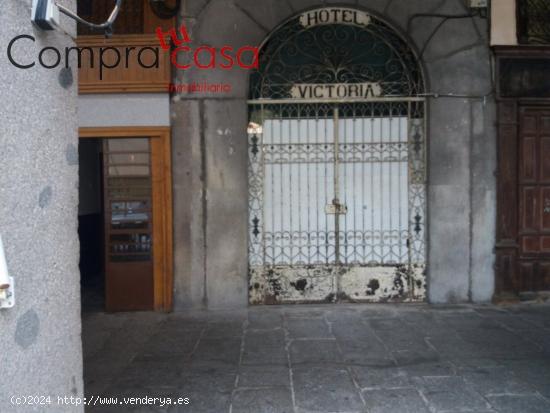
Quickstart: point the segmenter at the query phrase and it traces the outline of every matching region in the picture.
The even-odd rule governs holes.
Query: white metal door
[[[424,202],[423,143],[423,116],[410,117],[412,111],[419,111],[423,104],[421,100],[406,102],[296,103],[264,102],[251,108],[251,119],[260,120],[249,125],[251,209],[250,299],[252,303],[334,301],[340,299],[355,301],[422,300],[424,296],[423,272],[424,268],[424,227],[417,217],[423,217]]]
[[[407,41],[385,21],[364,11],[345,7],[325,7],[306,11],[288,20],[272,33],[262,46],[257,69],[251,72],[249,102],[249,239],[250,303],[262,303],[360,301],[417,301],[425,299],[425,252],[426,216],[425,205],[426,149],[424,83],[421,65]]]

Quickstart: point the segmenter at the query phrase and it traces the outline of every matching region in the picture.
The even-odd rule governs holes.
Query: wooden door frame
[[[495,257],[495,300],[507,299],[510,294],[517,295],[521,289],[519,277],[520,252],[519,239],[519,145],[520,133],[519,126],[521,109],[525,107],[533,107],[550,108],[550,98],[524,97],[507,97],[502,94],[500,81],[501,77],[501,60],[513,58],[521,59],[525,58],[540,57],[550,58],[550,47],[544,47],[499,46],[493,48],[496,59],[496,92],[497,114],[497,207]]]
[[[79,129],[79,138],[150,138],[151,146],[153,217],[154,296],[154,311],[172,311],[173,305],[173,218],[171,152],[171,127],[87,127]]]

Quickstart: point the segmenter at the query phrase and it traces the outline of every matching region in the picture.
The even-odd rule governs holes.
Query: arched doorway
[[[251,74],[249,98],[249,296],[251,304],[351,301],[379,302],[424,300],[426,287],[426,113],[422,70],[411,47],[398,33],[385,22],[363,11],[346,8],[323,8],[309,11],[292,18],[279,27],[264,43],[260,53],[259,68]]]

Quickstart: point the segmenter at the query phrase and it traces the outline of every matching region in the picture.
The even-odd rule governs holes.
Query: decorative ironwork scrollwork
[[[290,89],[293,84],[361,83],[374,82],[381,84],[383,96],[414,96],[425,91],[420,67],[415,56],[407,42],[384,22],[372,16],[369,26],[357,26],[336,24],[307,27],[302,26],[298,18],[293,19],[276,32],[262,48],[259,59],[259,68],[251,74],[250,99],[267,98],[273,99],[290,97]]]
[[[416,56],[405,40],[383,21],[372,16],[360,25],[333,23],[303,26],[298,15],[280,27],[265,43],[260,53],[258,70],[251,73],[248,134],[249,154],[249,235],[250,301],[266,303],[328,300],[343,291],[354,300],[422,299],[425,289],[426,235],[426,106],[423,98],[424,84],[421,68]],[[304,96],[301,91],[308,89],[329,91],[336,87],[350,91],[360,89],[361,85],[376,85],[376,93],[349,99],[328,95]],[[369,278],[376,279],[378,293],[365,286]],[[342,206],[340,214],[326,206]]]
[[[518,34],[518,40],[520,44],[550,44],[550,0],[517,0]]]

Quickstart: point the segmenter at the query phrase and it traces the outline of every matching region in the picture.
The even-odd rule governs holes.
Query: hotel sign
[[[371,21],[371,17],[368,13],[353,9],[345,8],[324,8],[303,13],[299,18],[300,24],[306,28],[308,28],[320,25],[339,24],[351,25],[364,27],[369,25]]]
[[[382,89],[379,83],[371,82],[366,83],[352,83],[330,84],[294,84],[291,90],[292,99],[354,99],[352,98],[364,99],[380,97],[382,94]]]

